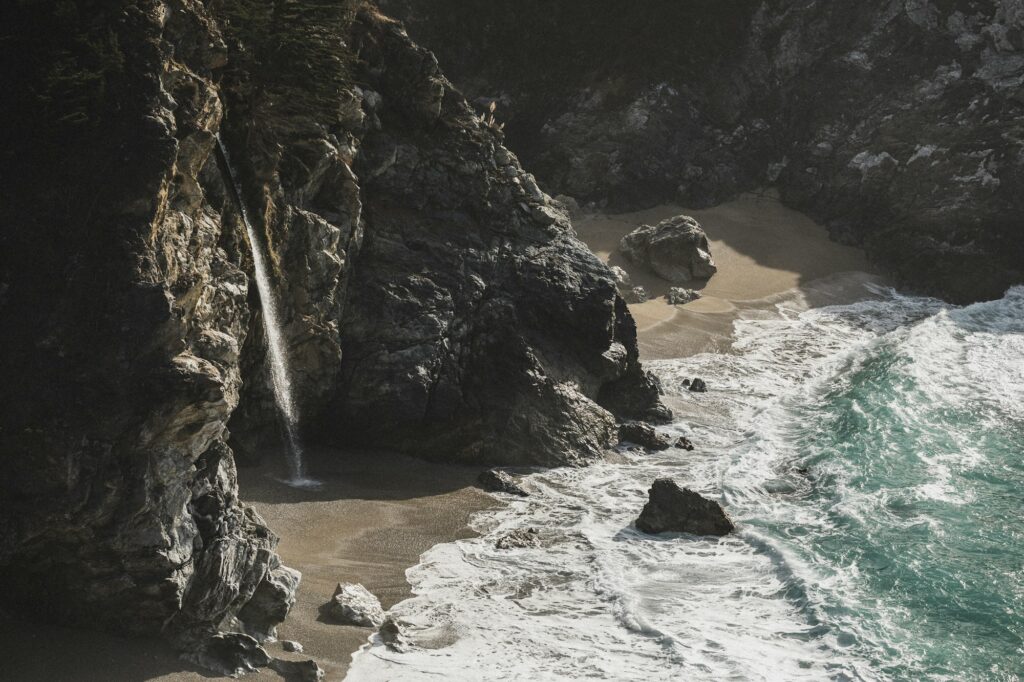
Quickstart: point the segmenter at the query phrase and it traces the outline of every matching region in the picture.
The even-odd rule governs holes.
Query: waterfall
[[[248,216],[226,147],[218,134],[216,138],[218,155],[238,210],[246,229],[251,248],[267,343],[270,374],[275,402],[284,425],[287,443],[288,464],[290,477],[286,482],[296,486],[316,486],[317,482],[304,476],[303,452],[298,433],[298,422],[299,416],[292,389],[288,354],[283,338],[276,298],[261,244]]]

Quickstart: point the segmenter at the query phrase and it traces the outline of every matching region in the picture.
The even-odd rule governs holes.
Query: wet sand
[[[496,500],[471,486],[480,469],[433,464],[394,454],[332,451],[318,452],[310,473],[325,484],[316,490],[295,489],[278,482],[283,472],[272,466],[239,470],[241,498],[255,507],[281,539],[278,550],[285,564],[303,572],[298,600],[285,623],[279,627],[279,639],[293,639],[304,645],[304,654],[286,654],[278,643],[266,646],[271,655],[294,660],[315,659],[324,669],[329,682],[343,679],[353,653],[367,640],[371,630],[334,624],[320,613],[339,581],[360,582],[379,597],[385,609],[412,594],[404,572],[417,563],[420,554],[436,544],[473,535],[466,523],[473,512],[495,504]],[[0,616],[0,640],[4,653],[0,679],[24,682],[198,682],[231,679],[211,674],[179,659],[169,647],[156,640],[124,638],[74,629],[22,623]],[[286,679],[267,668],[244,678],[255,682]]]
[[[622,214],[588,214],[573,221],[579,236],[602,260],[627,270],[633,283],[644,287],[650,300],[628,306],[637,322],[642,358],[651,359],[680,357],[706,351],[729,349],[733,321],[745,315],[757,314],[785,297],[803,297],[810,306],[847,302],[862,295],[864,282],[881,281],[860,250],[830,241],[826,230],[803,214],[783,206],[774,195],[766,194],[747,194],[712,208],[695,210],[669,204],[638,212]],[[618,250],[619,239],[642,224],[653,224],[681,213],[697,218],[706,232],[718,272],[708,280],[696,280],[685,287],[701,290],[702,298],[684,305],[670,306],[665,297],[671,284],[651,272],[626,261]]]

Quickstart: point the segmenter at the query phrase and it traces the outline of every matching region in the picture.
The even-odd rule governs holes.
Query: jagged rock
[[[695,378],[688,384],[688,390],[692,392],[706,392],[707,388],[706,384],[704,380],[700,378]]]
[[[649,490],[649,499],[635,523],[637,529],[648,534],[656,534],[666,532],[682,532],[697,535],[725,535],[735,530],[735,526],[718,503],[703,497],[697,493],[685,488],[680,488],[672,479],[657,479]]]
[[[385,621],[385,614],[378,599],[360,584],[346,583],[339,583],[329,604],[329,613],[338,623],[367,627],[378,627]]]
[[[304,648],[302,644],[296,641],[290,640],[281,640],[282,647],[286,652],[301,653],[303,652]]]
[[[648,299],[648,295],[644,287],[639,285],[628,288],[620,294],[627,303],[634,304],[645,303]]]
[[[506,472],[492,469],[483,472],[478,476],[477,481],[480,486],[487,492],[500,492],[525,497],[529,494]]]
[[[662,221],[654,226],[644,224],[621,239],[620,248],[623,255],[632,262],[648,268],[664,279],[674,283],[685,283],[695,279],[705,279],[711,277],[717,270],[710,253],[707,237],[697,221],[690,216],[680,215]]]
[[[505,113],[518,123],[507,137],[545,186],[577,197],[582,204],[604,200],[615,210],[635,210],[670,201],[693,207],[711,206],[768,183],[778,188],[783,201],[826,223],[835,237],[865,247],[871,257],[913,285],[958,301],[1000,297],[1010,285],[1024,281],[1024,194],[1018,191],[1024,171],[1024,117],[1022,41],[1024,21],[1018,0],[969,4],[928,0],[871,5],[827,0],[723,3],[670,3],[653,22],[643,4],[617,7],[567,0],[552,0],[543,14],[531,15],[531,32],[491,11],[456,0],[434,0],[428,9],[415,0],[382,0],[451,69],[454,82],[468,92],[502,89],[516,105]],[[619,40],[625,28],[644,47],[642,59],[625,59],[605,46]],[[462,32],[478,37],[469,45],[449,38]],[[676,66],[651,70],[650,63]]]
[[[701,297],[700,291],[678,287],[670,287],[667,297],[668,303],[672,305],[679,305],[688,303],[698,299]]]
[[[238,619],[243,622],[246,632],[261,641],[276,637],[276,625],[282,623],[296,600],[296,596],[301,579],[301,572],[285,566],[280,566],[268,572],[244,607],[238,612]]]
[[[182,654],[182,658],[202,667],[232,677],[255,671],[270,664],[272,658],[255,639],[247,635],[238,633],[216,633]]]
[[[679,437],[675,443],[675,447],[687,451],[693,451],[695,448],[694,444],[686,437]]]
[[[398,622],[392,618],[388,617],[380,627],[378,633],[382,642],[389,649],[399,653],[406,651],[409,645],[404,635],[402,628]]]
[[[225,624],[268,635],[280,613],[277,537],[238,497],[233,448],[252,453],[281,437],[270,385],[262,316],[249,306],[253,247],[214,149],[218,135],[232,154],[242,197],[272,269],[302,428],[328,442],[361,443],[477,464],[587,464],[614,444],[617,418],[667,413],[640,364],[632,320],[607,268],[575,237],[569,221],[440,72],[434,55],[412,43],[400,25],[355,1],[288,3],[287,19],[264,24],[232,3],[152,1],[140,7],[92,2],[86,22],[69,20],[85,10],[73,0],[65,13],[46,3],[9,3],[0,55],[30,65],[2,73],[12,118],[1,127],[0,172],[7,182],[0,212],[0,232],[0,375],[19,391],[0,391],[0,568],[5,583],[4,608],[34,617],[140,635],[163,635],[190,651]]]
[[[323,669],[313,660],[296,661],[274,658],[269,662],[269,667],[289,680],[293,680],[296,682],[319,682],[324,679],[325,673]]]
[[[495,543],[496,549],[515,549],[540,547],[539,531],[533,527],[525,529],[518,529],[510,532],[500,537]]]
[[[630,442],[649,450],[658,451],[671,447],[671,442],[668,437],[658,433],[654,427],[644,422],[632,421],[621,424],[619,428],[619,441]]]

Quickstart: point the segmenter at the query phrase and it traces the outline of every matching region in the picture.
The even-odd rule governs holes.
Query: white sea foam
[[[408,574],[416,597],[398,604],[391,613],[406,622],[413,649],[397,654],[375,642],[355,656],[348,680],[493,680],[634,679],[834,680],[921,679],[951,663],[935,664],[927,633],[916,631],[922,605],[887,587],[890,574],[926,578],[937,546],[959,532],[947,517],[979,494],[963,481],[989,456],[975,429],[949,428],[966,413],[1001,427],[1023,417],[1024,389],[1024,288],[1015,288],[1002,301],[961,308],[877,289],[858,304],[809,310],[784,300],[775,316],[736,322],[734,354],[712,354],[650,364],[674,399],[678,420],[664,431],[692,438],[698,449],[645,455],[624,453],[627,463],[534,473],[525,480],[532,496],[473,518],[481,537],[433,547]],[[739,523],[739,533],[723,539],[643,535],[631,528],[652,480],[663,475],[722,502]],[[497,536],[524,526],[540,529],[543,548],[504,551],[493,548]],[[705,376],[711,392],[693,395],[682,387],[683,378]],[[962,679],[985,679],[965,669]]]

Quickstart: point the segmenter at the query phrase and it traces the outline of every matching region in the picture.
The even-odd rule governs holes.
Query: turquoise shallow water
[[[535,473],[525,479],[532,496],[474,517],[482,538],[436,546],[408,573],[417,596],[394,608],[418,646],[398,655],[376,644],[357,656],[349,679],[606,680],[1018,680],[1024,677],[1024,287],[1017,287],[1002,300],[961,308],[872,288],[858,304],[807,310],[796,296],[768,314],[736,322],[734,352],[652,363],[676,409],[678,421],[664,430],[691,438],[699,447],[646,455],[625,451],[625,463]],[[739,532],[722,540],[675,535],[651,538],[631,528],[653,478],[667,476],[723,503],[739,524]],[[494,549],[495,538],[521,526],[539,528],[544,547],[509,552]],[[707,394],[689,394],[681,382],[696,375],[709,379]]]

